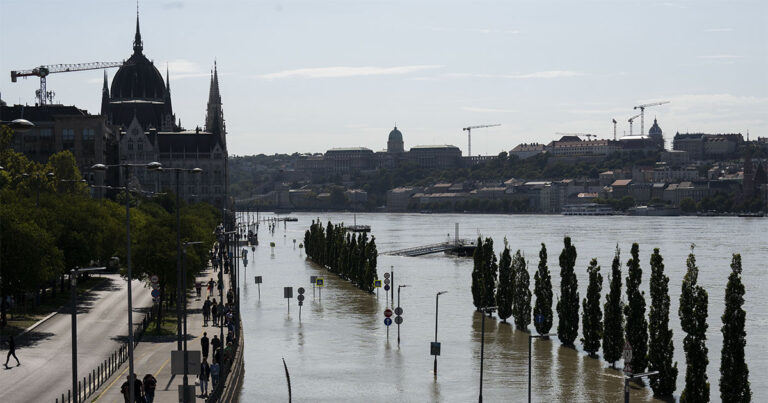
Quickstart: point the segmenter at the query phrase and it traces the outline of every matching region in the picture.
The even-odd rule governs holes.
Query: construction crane
[[[617,129],[617,122],[615,118],[613,120],[612,118],[613,127],[614,141],[618,140],[617,139],[617,133],[616,135]]]
[[[471,150],[471,130],[474,129],[483,128],[496,127],[501,125],[499,124],[491,124],[489,125],[477,125],[473,126],[465,127],[461,130],[466,131],[467,131],[468,137],[468,156],[472,157]]]
[[[646,104],[639,105],[634,107],[634,110],[640,109],[641,125],[641,135],[645,135],[644,128],[644,111],[646,107],[649,107],[661,105],[666,104],[671,102],[669,101],[660,101],[662,102],[657,102]]]
[[[44,65],[28,70],[11,71],[11,82],[17,82],[17,77],[25,77],[36,76],[40,78],[40,89],[36,91],[36,97],[40,105],[44,105],[52,102],[55,92],[46,90],[46,77],[50,74],[57,73],[104,69],[124,66],[125,62],[92,62],[90,63]]]
[[[638,114],[634,116],[629,118],[628,120],[630,127],[630,136],[634,135],[633,134],[633,130],[632,128],[633,122],[636,118],[641,117],[642,114]]]

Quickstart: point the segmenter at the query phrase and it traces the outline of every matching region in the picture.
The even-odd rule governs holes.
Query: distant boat
[[[561,214],[571,216],[601,216],[612,215],[615,213],[613,208],[610,205],[593,203],[586,203],[584,204],[576,204],[563,206]]]
[[[366,233],[371,231],[371,227],[368,225],[357,225],[356,222],[356,213],[354,216],[354,224],[351,226],[346,227],[346,230],[352,232],[362,232]]]
[[[633,207],[628,210],[628,214],[632,216],[679,216],[680,212],[679,208],[656,205],[646,206],[641,206]]]
[[[764,217],[764,213],[760,212],[754,213],[750,213],[746,212],[748,213],[740,213],[739,212],[738,217]]]

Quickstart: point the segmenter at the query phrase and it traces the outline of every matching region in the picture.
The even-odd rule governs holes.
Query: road
[[[17,354],[22,366],[15,366],[15,361],[11,357],[10,368],[1,368],[0,383],[0,402],[52,402],[70,389],[72,384],[71,371],[71,312],[67,306],[59,313],[50,318],[18,342]],[[78,374],[80,380],[101,363],[127,339],[127,283],[116,274],[101,275],[107,280],[85,294],[79,297],[77,321],[78,337]],[[143,312],[151,306],[150,290],[141,281],[133,281],[132,289],[133,293],[134,323],[139,321],[145,316]],[[7,350],[1,351],[4,359]]]

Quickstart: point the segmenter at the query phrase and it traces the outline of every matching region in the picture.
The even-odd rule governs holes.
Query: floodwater
[[[288,401],[288,389],[282,357],[288,366],[293,402],[476,402],[480,389],[481,315],[475,311],[470,293],[472,259],[437,254],[420,257],[381,256],[385,251],[440,242],[453,235],[455,223],[459,222],[461,238],[493,237],[497,256],[506,236],[513,251],[520,249],[527,257],[529,272],[536,268],[541,241],[547,244],[555,298],[559,295],[559,255],[564,234],[571,236],[578,252],[576,267],[581,299],[586,295],[588,260],[597,257],[604,278],[603,291],[607,292],[611,261],[617,243],[622,251],[622,263],[627,263],[631,242],[639,242],[643,273],[642,287],[649,302],[650,255],[655,247],[660,248],[670,281],[670,324],[674,332],[675,359],[678,363],[677,399],[684,385],[685,365],[678,309],[681,284],[691,243],[695,243],[700,283],[709,292],[708,371],[712,401],[719,401],[719,374],[723,301],[732,253],[742,253],[746,291],[747,353],[754,401],[768,401],[768,387],[756,380],[768,370],[768,294],[758,288],[768,279],[764,265],[768,250],[764,237],[768,219],[725,217],[575,217],[532,215],[357,214],[357,223],[370,225],[379,250],[378,278],[393,266],[395,285],[408,285],[400,291],[403,319],[397,344],[398,327],[393,323],[387,336],[383,313],[388,301],[382,289],[378,295],[365,293],[307,260],[298,246],[312,219],[352,224],[353,214],[296,214],[299,222],[280,223],[273,235],[261,224],[260,245],[248,253],[248,267],[242,267],[242,311],[245,335],[245,379],[241,400],[248,402]],[[622,374],[600,359],[589,358],[579,349],[563,348],[556,339],[532,341],[532,401],[589,402],[615,402],[623,400]],[[496,319],[486,317],[482,391],[485,402],[525,401],[527,397],[528,334]],[[433,373],[433,357],[429,355],[429,343],[435,339],[435,294],[443,289],[449,292],[440,296],[438,339],[443,345],[436,379]],[[654,401],[649,386],[632,385],[631,401]],[[296,297],[298,286],[307,289],[300,320]],[[311,275],[324,276],[326,287],[313,290],[309,280]],[[294,299],[282,299],[285,286],[294,286]],[[253,278],[263,276],[260,292]]]

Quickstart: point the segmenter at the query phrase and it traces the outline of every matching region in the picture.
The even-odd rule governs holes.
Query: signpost
[[[315,283],[315,284],[319,289],[318,293],[319,295],[318,297],[320,301],[322,298],[322,287],[324,287],[324,279],[321,277],[317,277]]]
[[[378,289],[382,287],[382,280],[377,280],[379,279],[375,280],[374,281],[374,287],[376,290],[376,294],[378,300]]]
[[[391,317],[393,313],[391,309],[387,307],[384,311],[384,317],[385,315],[384,323],[386,327],[387,333],[387,341],[388,339],[389,331],[389,327],[392,323],[392,321]]]
[[[151,294],[153,298],[153,302],[154,304],[158,304],[159,303],[160,293],[159,288],[160,290],[159,278],[157,275],[153,275],[150,277],[151,283],[151,287],[153,290]]]
[[[315,296],[315,287],[317,276],[310,276],[310,281],[312,285],[313,291],[313,300]]]
[[[257,284],[258,290],[258,295],[260,301],[260,285],[262,282],[262,276],[255,276],[255,283]]]
[[[289,298],[290,300],[293,296],[293,287],[284,287],[284,297],[287,301],[288,311],[289,314],[290,312],[290,303]]]
[[[304,294],[305,290],[303,287],[299,287],[297,291],[299,295],[297,297],[299,308],[299,321],[301,321],[301,307],[303,306],[303,302],[305,298],[303,294]]]
[[[389,271],[384,273],[384,278],[383,282],[384,286],[386,300],[386,304],[384,305],[388,306],[389,297],[389,293],[387,292],[391,289],[390,285],[391,281],[390,279],[390,275]]]

